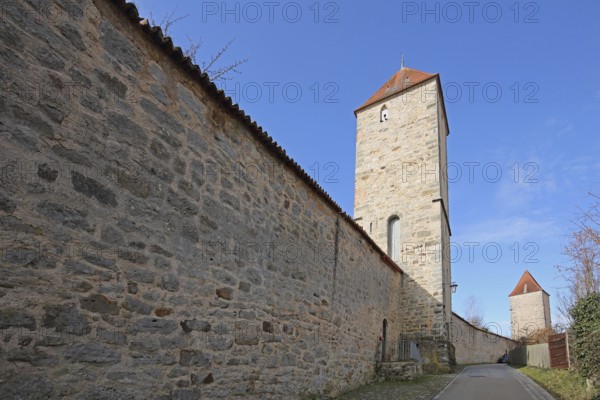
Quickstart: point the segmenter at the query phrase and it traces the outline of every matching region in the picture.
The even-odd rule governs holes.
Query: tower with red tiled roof
[[[404,271],[402,291],[401,317],[402,335],[420,338],[419,345],[425,363],[441,367],[449,363],[452,352],[449,343],[451,315],[451,272],[449,256],[444,258],[442,249],[448,249],[450,233],[447,174],[446,138],[449,132],[439,75],[403,67],[355,111],[357,122],[354,218]]]
[[[542,330],[551,328],[551,321],[549,295],[534,278],[529,271],[526,270],[514,289],[509,295],[510,302],[512,338],[516,340],[531,336]]]

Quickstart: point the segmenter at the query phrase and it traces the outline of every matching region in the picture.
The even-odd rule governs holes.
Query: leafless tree
[[[464,307],[464,311],[465,315],[464,317],[468,322],[474,326],[479,328],[483,328],[484,324],[484,314],[481,308],[481,300],[473,295],[471,295],[465,300]]]
[[[235,39],[232,39],[219,50],[216,55],[210,55],[210,57],[204,60],[198,58],[198,51],[202,46],[202,41],[193,39],[189,36],[187,36],[189,43],[188,47],[184,50],[184,54],[189,57],[196,64],[200,66],[203,71],[207,74],[213,82],[221,82],[232,79],[229,74],[234,73],[240,74],[239,68],[242,64],[246,63],[249,59],[236,60],[229,64],[223,66],[219,66],[219,62],[224,54],[229,50]],[[161,27],[165,36],[169,35],[173,26],[178,22],[188,17],[190,15],[176,16],[177,7],[174,10],[164,16],[160,21],[156,20],[151,12],[149,14],[150,16],[149,21],[151,25]]]
[[[521,338],[522,343],[531,344],[549,343],[549,337],[554,334],[559,333],[553,329],[555,328],[545,328],[536,330],[530,332],[525,336]]]
[[[194,41],[188,36],[188,39],[190,43],[189,47],[185,51],[185,55],[191,58],[194,63],[201,65],[202,70],[207,73],[212,81],[222,81],[232,79],[227,75],[233,72],[239,74],[241,73],[237,67],[245,63],[250,59],[237,60],[232,63],[225,66],[218,66],[217,64],[219,60],[231,46],[235,40],[235,39],[230,40],[215,56],[211,55],[208,61],[199,61],[197,58],[197,52],[203,43]]]
[[[188,17],[189,13],[182,16],[176,17],[175,14],[178,11],[176,6],[171,12],[164,15],[162,19],[158,22],[156,21],[152,12],[149,13],[150,17],[149,20],[152,26],[160,26],[165,36],[169,36],[172,26],[178,22]]]
[[[561,321],[562,322],[554,322],[552,325],[552,330],[553,334],[557,334],[566,332],[568,327],[566,324]]]
[[[575,222],[576,229],[571,234],[568,242],[562,252],[569,258],[569,263],[565,265],[556,265],[557,270],[568,284],[558,295],[558,310],[567,321],[572,322],[570,310],[577,301],[593,293],[600,292],[600,199],[597,195],[590,193],[595,202],[589,209],[582,210]]]

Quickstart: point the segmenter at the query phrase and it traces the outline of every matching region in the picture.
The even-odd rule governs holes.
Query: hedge
[[[574,355],[578,362],[579,368],[582,374],[586,377],[598,382],[600,379],[600,293],[594,293],[578,301],[571,311],[571,314],[574,320],[573,328],[576,336],[576,342],[574,348]]]

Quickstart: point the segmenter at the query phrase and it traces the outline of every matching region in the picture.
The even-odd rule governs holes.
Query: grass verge
[[[587,389],[586,380],[574,371],[555,369],[545,369],[526,366],[511,365],[543,387],[558,399],[563,400],[591,400],[600,398],[600,392],[595,393]]]

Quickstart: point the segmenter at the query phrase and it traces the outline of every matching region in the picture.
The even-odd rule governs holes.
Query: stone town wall
[[[193,70],[174,60],[181,55],[166,42],[163,50],[149,31],[128,17],[120,0],[85,0],[80,2],[27,0],[3,8],[0,35],[2,96],[0,100],[0,135],[2,178],[0,189],[0,398],[154,399],[207,398],[299,398],[331,396],[373,380],[383,320],[387,319],[390,343],[400,336],[401,275],[367,236],[274,145]]]
[[[452,343],[455,349],[456,364],[467,364],[494,363],[504,354],[513,350],[518,346],[518,343],[508,338],[492,333],[494,327],[490,327],[489,333],[470,324],[458,315],[453,313],[452,318],[451,331]]]

